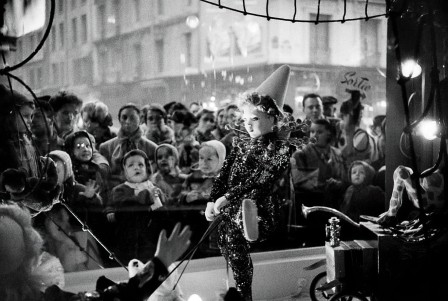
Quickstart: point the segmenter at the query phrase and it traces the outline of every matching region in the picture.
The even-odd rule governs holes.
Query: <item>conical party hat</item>
[[[287,65],[282,65],[269,76],[255,91],[262,95],[268,95],[275,100],[278,107],[281,110],[283,106],[286,93],[289,81],[291,68]]]

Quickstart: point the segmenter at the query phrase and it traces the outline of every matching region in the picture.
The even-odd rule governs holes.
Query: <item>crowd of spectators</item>
[[[68,92],[61,92],[55,95],[40,97],[36,103],[17,93],[12,94],[2,85],[1,92],[5,107],[2,111],[0,134],[2,139],[0,172],[9,175],[15,170],[25,172],[26,180],[31,179],[25,199],[37,192],[51,194],[54,189],[46,179],[51,179],[48,166],[56,168],[58,177],[53,197],[62,203],[54,206],[50,211],[35,218],[36,225],[48,240],[47,247],[57,255],[63,250],[79,248],[72,234],[81,228],[78,218],[93,231],[102,243],[126,261],[135,257],[145,262],[154,255],[158,232],[168,224],[174,226],[178,218],[199,220],[203,231],[208,224],[200,213],[209,199],[211,186],[232,146],[233,137],[245,134],[243,128],[239,126],[237,105],[231,104],[221,108],[215,112],[202,107],[200,103],[193,103],[188,107],[181,103],[173,102],[165,105],[152,103],[143,106],[131,103],[123,105],[118,112],[119,127],[117,133],[112,130],[112,117],[105,102],[97,101],[84,103],[78,96]],[[341,104],[340,115],[333,107],[338,101],[333,97],[322,97],[316,94],[306,95],[303,100],[304,122],[310,125],[301,137],[308,136],[312,143],[296,150],[291,159],[291,177],[295,192],[294,204],[307,206],[324,205],[338,209],[358,222],[360,214],[377,215],[384,211],[384,183],[378,181],[384,168],[384,115],[376,118],[371,131],[361,130],[362,106],[359,95],[354,92],[350,99]],[[75,252],[65,265],[66,272],[86,269],[89,258]],[[12,186],[10,179],[2,176],[2,199],[20,197],[25,192]],[[97,260],[107,261],[109,254],[97,247]],[[285,225],[303,222],[299,220],[293,221],[290,213]],[[284,112],[293,116],[293,109],[287,105]],[[66,233],[65,238],[55,231],[55,227]],[[38,200],[23,203],[32,207]],[[42,158],[52,158],[50,163]],[[193,233],[200,237],[203,233]]]

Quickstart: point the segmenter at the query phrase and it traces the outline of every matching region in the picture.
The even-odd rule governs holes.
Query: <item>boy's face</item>
[[[219,159],[217,153],[215,149],[209,146],[204,146],[200,148],[199,153],[199,169],[205,174],[210,174],[214,173],[218,171]]]
[[[303,110],[307,118],[313,121],[322,117],[323,107],[322,102],[320,98],[312,97],[304,99],[304,103]]]
[[[74,144],[73,151],[74,157],[78,160],[83,162],[87,162],[91,160],[93,152],[89,139],[86,137],[79,137],[75,139]]]
[[[21,116],[22,114],[23,120],[22,119],[18,113],[15,116],[15,125],[17,129],[18,132],[23,133],[27,132],[26,128],[31,129],[32,122],[34,114],[34,110],[31,106],[27,105],[25,105],[19,108]]]
[[[327,130],[324,125],[323,125],[312,123],[311,127],[310,128],[310,138],[315,138],[316,140],[315,145],[318,146],[323,146],[321,147],[327,146],[330,141],[331,135],[330,131]]]
[[[361,165],[356,165],[352,167],[351,172],[351,181],[353,185],[359,185],[363,184],[366,178],[366,175],[364,167]]]
[[[55,113],[54,118],[55,123],[58,130],[61,133],[67,132],[72,130],[75,124],[77,116],[78,116],[80,110],[79,106],[78,108],[75,104],[65,104],[59,111]]]
[[[125,175],[127,180],[132,183],[140,183],[146,181],[148,177],[147,172],[145,161],[145,159],[141,156],[135,155],[137,156],[132,156],[127,159],[126,160],[124,165]]]
[[[261,136],[267,133],[272,132],[272,128],[274,124],[274,118],[259,110],[255,106],[249,105],[245,105],[243,109],[242,120],[244,123],[245,128],[249,134],[251,138],[256,138]]]
[[[53,135],[52,134],[53,128],[53,121],[52,119],[48,117],[46,112],[42,113],[40,109],[39,109],[35,111],[35,112],[32,123],[32,127],[31,129],[34,135],[41,137],[42,135],[47,134],[47,123],[48,125],[49,136]]]
[[[157,164],[158,168],[161,173],[166,174],[170,172],[175,166],[175,158],[173,154],[172,150],[167,147],[162,147],[157,150]]]

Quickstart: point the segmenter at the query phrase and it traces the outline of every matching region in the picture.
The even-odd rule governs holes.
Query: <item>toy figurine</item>
[[[221,252],[232,269],[237,289],[242,296],[244,300],[252,300],[252,289],[253,267],[250,255],[250,248],[249,241],[244,234],[243,200],[249,200],[255,204],[257,210],[247,210],[251,213],[256,213],[258,224],[250,224],[251,218],[247,218],[248,224],[254,229],[248,229],[247,233],[259,233],[258,241],[265,240],[276,231],[280,218],[281,198],[278,193],[278,184],[289,167],[291,152],[289,142],[281,138],[280,131],[283,118],[282,108],[291,69],[287,66],[281,66],[252,93],[246,96],[239,106],[244,124],[250,139],[239,137],[234,138],[232,150],[226,159],[220,173],[216,179],[210,196],[214,203],[208,203],[205,214],[208,221],[214,220],[220,214],[222,219],[218,227],[218,244]],[[244,208],[250,209],[250,205]]]

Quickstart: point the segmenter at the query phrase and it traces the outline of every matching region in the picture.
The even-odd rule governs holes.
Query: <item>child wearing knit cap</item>
[[[155,155],[155,159],[157,167],[157,172],[151,177],[151,181],[158,187],[161,189],[166,199],[165,205],[170,206],[178,203],[180,197],[183,189],[183,184],[187,175],[181,173],[179,166],[179,155],[177,149],[173,145],[167,144],[161,144],[156,148]]]
[[[106,228],[107,221],[103,211],[105,206],[108,202],[109,198],[109,187],[107,182],[108,174],[108,168],[103,164],[97,164],[93,159],[93,152],[95,149],[94,145],[87,131],[78,131],[66,136],[64,144],[66,151],[70,156],[73,166],[74,177],[76,182],[85,186],[84,193],[76,198],[76,205],[73,209],[84,222],[92,229],[94,233],[100,237],[104,237],[108,232]]]
[[[349,179],[351,184],[347,189],[344,195],[344,198],[340,206],[340,211],[347,215],[355,221],[359,221],[361,215],[377,216],[383,212],[384,212],[384,202],[385,196],[383,191],[379,187],[371,185],[375,172],[374,168],[369,164],[363,161],[358,160],[353,162],[350,166],[349,171]]]
[[[202,143],[199,152],[199,158],[198,169],[194,170],[186,179],[184,185],[187,191],[183,196],[182,201],[188,204],[192,203],[196,204],[201,203],[205,203],[210,200],[210,195],[214,180],[218,174],[224,162],[226,154],[226,150],[224,145],[222,142],[215,140],[211,140]]]

